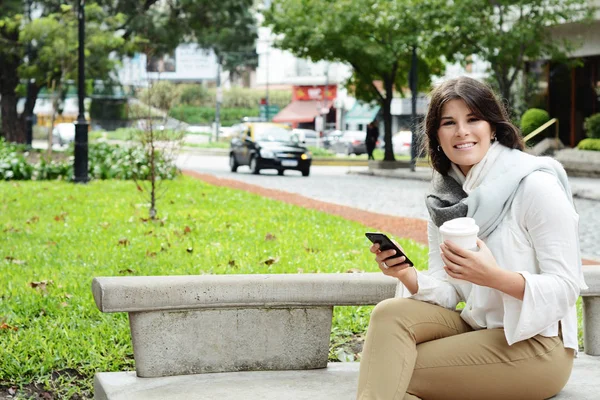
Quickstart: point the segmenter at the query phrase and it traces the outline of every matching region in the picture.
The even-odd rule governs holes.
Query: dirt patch
[[[419,243],[427,245],[427,221],[420,219],[393,216],[370,212],[346,206],[311,199],[301,195],[262,187],[230,179],[220,178],[210,175],[184,169],[183,174],[203,181],[216,186],[222,186],[242,190],[284,202],[337,215],[346,219],[358,222],[381,231],[388,232],[398,237],[409,238]],[[583,265],[597,265],[597,261],[582,259]]]

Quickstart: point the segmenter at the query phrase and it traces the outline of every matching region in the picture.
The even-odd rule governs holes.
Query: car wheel
[[[282,169],[283,170],[278,170],[278,175],[283,176],[284,174],[284,170]]]
[[[258,166],[257,157],[255,156],[251,158],[250,163],[250,169],[253,175],[254,174],[259,174],[260,170]]]
[[[239,166],[234,154],[232,154],[234,153],[230,154],[230,158],[229,161],[231,172],[236,172]]]
[[[353,154],[353,150],[352,147],[349,146],[346,151],[346,153],[348,156],[352,154]]]
[[[310,168],[306,168],[301,171],[302,175],[302,176],[307,177],[309,176],[310,172]]]

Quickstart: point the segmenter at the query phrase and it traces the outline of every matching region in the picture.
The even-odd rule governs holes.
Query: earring
[[[437,147],[437,151],[440,152],[442,151],[441,147],[439,144]]]
[[[494,143],[496,140],[496,136],[494,135],[496,134],[492,135],[491,139],[491,143]]]

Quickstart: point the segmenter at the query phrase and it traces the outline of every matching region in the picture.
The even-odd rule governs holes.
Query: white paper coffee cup
[[[479,228],[473,218],[465,217],[457,218],[445,222],[439,229],[443,241],[447,240],[465,249],[474,250],[478,250],[477,241],[477,235],[479,231]],[[448,281],[463,282],[465,281],[453,278],[448,275]]]

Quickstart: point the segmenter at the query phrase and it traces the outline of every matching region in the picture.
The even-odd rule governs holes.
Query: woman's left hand
[[[494,281],[496,273],[501,270],[491,252],[482,240],[477,239],[477,244],[480,251],[475,251],[464,249],[449,241],[445,241],[440,247],[442,260],[444,261],[447,274],[453,278],[465,280],[481,286],[491,286]]]

